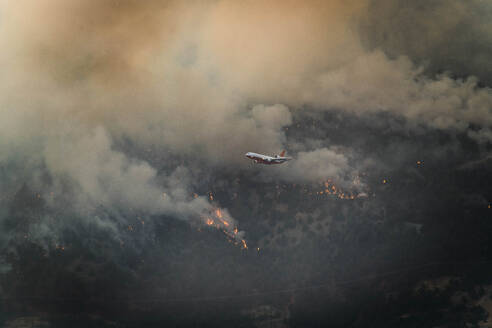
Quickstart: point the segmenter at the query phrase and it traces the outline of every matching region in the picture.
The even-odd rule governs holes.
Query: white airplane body
[[[253,160],[255,163],[260,164],[272,165],[275,164],[281,164],[287,161],[293,159],[290,157],[285,157],[285,151],[282,151],[280,155],[271,156],[250,152],[246,153],[245,156]]]

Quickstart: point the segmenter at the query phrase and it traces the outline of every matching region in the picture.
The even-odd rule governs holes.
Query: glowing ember
[[[349,192],[345,191],[338,187],[333,183],[331,179],[329,179],[321,183],[322,186],[320,191],[315,191],[313,192],[306,189],[302,189],[300,193],[304,193],[308,195],[332,195],[337,197],[341,199],[345,199],[354,200],[354,199],[367,196],[367,193]],[[356,185],[360,185],[360,181],[357,176],[354,180]]]
[[[238,230],[237,226],[235,226],[233,220],[227,217],[227,212],[225,212],[219,208],[215,208],[211,210],[211,211],[209,216],[203,216],[202,218],[206,225],[213,227],[223,232],[227,237],[229,242],[235,245],[240,245],[242,249],[247,249],[247,245],[245,240],[241,239],[242,235]]]

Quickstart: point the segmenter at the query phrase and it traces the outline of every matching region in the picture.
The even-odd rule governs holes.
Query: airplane
[[[273,164],[281,164],[287,161],[293,159],[290,157],[285,157],[285,150],[284,150],[278,155],[271,156],[250,152],[246,153],[245,156],[253,160],[255,163],[260,164],[272,165]]]

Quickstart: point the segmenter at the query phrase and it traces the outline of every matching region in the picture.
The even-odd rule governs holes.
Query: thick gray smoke
[[[364,44],[371,49],[382,49],[393,58],[404,55],[425,66],[426,70],[429,74],[446,71],[456,76],[465,77],[471,75],[477,76],[481,81],[490,86],[492,74],[492,69],[489,63],[492,52],[491,25],[492,4],[487,1],[474,0],[468,1],[451,0],[423,1],[375,0],[368,3],[367,9],[359,23],[359,32]]]
[[[475,270],[484,276],[463,275],[460,266],[442,263],[490,259],[490,169],[492,142],[491,36],[492,6],[488,1],[318,0],[189,0],[0,0],[0,294],[11,299],[0,304],[0,326],[10,310],[39,308],[42,313],[86,312],[92,321],[96,315],[128,319],[126,326],[177,326],[201,326],[208,318],[230,316],[225,326],[265,326],[287,322],[295,326],[391,326],[402,323],[413,326],[435,316],[429,326],[471,326],[485,317],[470,304],[461,300],[465,292],[483,299],[476,282],[485,282],[487,269]],[[239,318],[261,303],[288,314],[266,325],[242,323]],[[274,155],[284,150],[294,159],[281,165],[256,165],[243,155],[249,151]],[[454,275],[466,278],[429,292],[423,279]],[[276,312],[264,306],[254,320]],[[408,267],[425,271],[401,271]],[[418,266],[438,262],[439,266]]]
[[[438,130],[458,134],[466,134],[480,143],[490,143],[492,133],[492,89],[478,86],[476,77],[452,78],[450,74],[429,75],[404,51],[420,41],[408,37],[404,48],[389,54],[386,48],[395,49],[391,40],[380,45],[377,33],[368,35],[360,32],[360,25],[372,18],[378,5],[368,1],[252,1],[248,2],[220,1],[200,2],[154,1],[37,1],[23,0],[14,4],[10,1],[0,1],[0,44],[2,51],[0,62],[4,70],[0,80],[0,157],[3,203],[8,208],[13,196],[25,185],[41,197],[54,212],[70,203],[71,209],[83,217],[93,217],[100,207],[121,218],[133,210],[148,215],[165,214],[203,222],[216,206],[204,197],[193,197],[195,185],[187,173],[190,158],[205,171],[209,168],[255,172],[243,155],[247,150],[273,154],[285,149],[296,159],[272,173],[261,173],[284,182],[309,183],[332,179],[349,188],[361,169],[366,169],[370,159],[360,162],[359,150],[327,143],[323,136],[304,138],[304,126],[298,136],[287,138],[287,130],[296,128],[292,112],[340,112],[362,117],[384,113],[405,120],[404,124],[394,126],[402,131]],[[128,140],[137,149],[153,148],[170,155],[153,160],[131,155],[127,149],[113,146]],[[436,14],[431,35],[440,36],[440,16]],[[444,26],[458,26],[450,15],[443,15]],[[380,15],[393,15],[392,7],[385,6]],[[385,31],[389,17],[381,17],[381,29]],[[436,11],[447,13],[444,6],[436,6]],[[455,4],[457,13],[465,5]],[[425,50],[415,55],[426,57]],[[2,212],[2,220],[9,215]]]

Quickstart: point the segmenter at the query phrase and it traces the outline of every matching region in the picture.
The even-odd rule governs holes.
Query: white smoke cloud
[[[344,181],[351,172],[351,168],[349,164],[349,159],[341,152],[334,149],[320,148],[312,151],[300,152],[296,154],[296,158],[286,166],[279,168],[280,173],[284,179],[291,181],[298,182],[308,181],[309,182],[318,182],[323,181],[329,178],[338,180],[340,182]]]
[[[471,124],[490,126],[492,122],[491,108],[492,104],[492,90],[487,88],[478,88],[476,79],[456,80],[444,75],[431,79],[422,74],[422,70],[412,64],[407,58],[403,57],[396,60],[390,60],[381,52],[377,51],[360,57],[349,65],[320,76],[319,80],[320,88],[326,91],[321,98],[311,100],[319,106],[323,104],[333,107],[361,113],[383,111],[401,115],[408,119],[410,124],[422,124],[444,130],[466,131]]]
[[[67,179],[73,183],[80,192],[76,192],[78,199],[76,203],[83,204],[83,208],[95,208],[99,206],[116,209],[125,208],[131,208],[138,212],[153,214],[169,212],[175,207],[178,211],[182,211],[181,215],[190,216],[199,214],[207,208],[207,204],[199,201],[188,207],[183,204],[187,196],[185,187],[175,184],[170,192],[163,195],[167,190],[157,185],[157,171],[146,162],[128,159],[123,153],[111,149],[111,139],[103,128],[98,128],[91,133],[72,140],[68,139],[72,136],[65,136],[60,142],[48,142],[44,154],[45,161],[48,172],[55,178]]]

